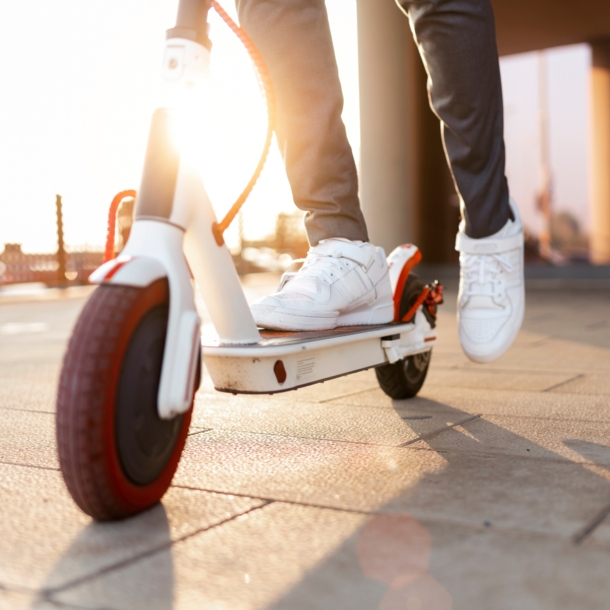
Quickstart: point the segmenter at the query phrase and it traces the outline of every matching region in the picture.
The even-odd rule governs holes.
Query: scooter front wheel
[[[160,420],[157,410],[157,400],[167,325],[169,300],[168,282],[164,278],[144,288],[102,285],[94,292],[82,312],[72,334],[62,368],[57,399],[56,432],[61,471],[69,491],[77,505],[86,513],[98,520],[120,519],[147,509],[159,501],[169,486],[176,470],[187,436],[192,409],[170,420]]]

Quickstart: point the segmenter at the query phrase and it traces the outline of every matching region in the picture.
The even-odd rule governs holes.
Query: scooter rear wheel
[[[57,401],[56,429],[60,468],[69,491],[77,505],[86,513],[98,520],[120,519],[142,511],[156,504],[167,490],[175,473],[187,436],[192,410],[170,420],[160,420],[157,411],[157,399],[167,324],[169,293],[167,279],[162,279],[145,288],[103,285],[94,292],[82,312],[74,329],[63,363]]]
[[[415,397],[425,382],[431,357],[431,350],[422,353],[413,355],[392,364],[387,364],[376,367],[375,370],[378,382],[384,393],[394,399],[403,399]],[[400,320],[406,315],[414,304],[424,288],[424,284],[415,273],[411,273],[408,277],[401,296],[400,311]],[[421,309],[432,327],[436,326],[435,321],[425,309]],[[404,321],[412,321],[414,317]]]
[[[411,356],[397,362],[380,366],[375,369],[378,382],[384,393],[394,399],[404,399],[411,398],[417,395],[424,383],[427,374],[431,356],[431,350]]]

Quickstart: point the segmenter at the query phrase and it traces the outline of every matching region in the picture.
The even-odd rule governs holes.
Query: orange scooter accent
[[[125,190],[117,194],[113,199],[109,210],[107,234],[103,261],[104,263],[115,258],[115,241],[116,219],[118,208],[123,199],[130,197],[136,198],[136,190]]]
[[[426,285],[419,296],[408,311],[402,318],[400,321],[405,322],[411,320],[417,310],[423,303],[433,318],[436,318],[436,307],[443,303],[443,287],[436,281],[431,285]]]
[[[235,218],[241,208],[249,196],[259,178],[267,159],[271,145],[275,125],[276,109],[275,96],[272,81],[266,65],[259,51],[247,33],[236,24],[216,0],[211,0],[210,5],[219,15],[240,40],[249,54],[254,65],[260,89],[267,107],[267,129],[264,146],[255,171],[244,189],[223,219],[219,222],[214,223],[212,229],[216,243],[220,246],[224,243],[223,233]],[[126,197],[135,197],[135,191],[129,190],[120,192],[113,200],[109,211],[108,224],[108,232],[104,257],[104,263],[114,258],[114,240],[116,217],[116,213],[121,200]]]
[[[259,82],[259,86],[267,107],[268,120],[266,137],[264,147],[257,166],[250,180],[243,191],[222,220],[214,224],[212,229],[216,242],[219,246],[224,243],[223,234],[234,219],[252,191],[263,169],[271,146],[275,122],[276,108],[274,91],[272,81],[266,65],[258,49],[245,31],[236,24],[216,0],[211,0],[211,5],[232,31],[236,34],[247,50],[253,62]]]
[[[401,300],[405,285],[408,277],[413,268],[421,261],[422,257],[421,253],[418,248],[416,253],[406,262],[400,274],[394,293],[393,302],[394,300],[394,321],[400,321],[400,310]]]

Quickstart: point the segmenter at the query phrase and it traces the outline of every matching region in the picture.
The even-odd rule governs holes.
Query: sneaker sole
[[[364,306],[343,314],[339,315],[336,326],[367,325],[376,325],[389,323],[393,321],[394,317],[394,308],[393,301],[377,305],[372,308],[369,306]]]
[[[372,307],[362,306],[344,314],[335,313],[323,315],[310,315],[296,314],[289,310],[278,308],[272,311],[257,311],[256,305],[251,308],[257,326],[271,330],[290,331],[310,331],[331,330],[341,326],[364,325],[376,325],[389,323],[393,321],[393,301]]]

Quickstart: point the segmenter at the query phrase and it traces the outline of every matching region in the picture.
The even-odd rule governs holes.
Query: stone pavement
[[[66,492],[56,462],[53,416],[55,385],[64,345],[83,298],[0,302],[0,610],[73,608],[120,609],[426,610],[603,609],[610,607],[610,306],[610,290],[529,292],[526,322],[513,349],[496,363],[484,366],[468,363],[459,349],[454,318],[454,293],[450,293],[440,316],[439,345],[435,348],[429,377],[419,397],[406,401],[390,401],[378,388],[372,371],[273,397],[236,397],[214,393],[207,377],[198,396],[192,431],[174,484],[161,505],[133,519],[113,524],[96,524],[77,509]],[[265,286],[250,286],[251,295]]]

